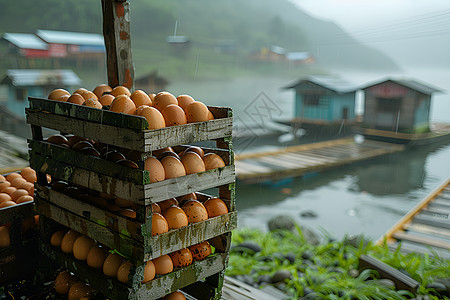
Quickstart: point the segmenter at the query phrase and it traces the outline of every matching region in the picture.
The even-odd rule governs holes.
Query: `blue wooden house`
[[[339,77],[323,76],[307,76],[299,80],[292,84],[285,87],[287,89],[295,89],[294,119],[291,121],[303,124],[332,125],[346,123],[352,123],[356,121],[355,107],[356,103],[356,91],[359,89],[354,85],[346,81]]]
[[[57,70],[25,69],[11,69],[7,71],[5,76],[0,80],[0,84],[7,86],[7,101],[4,103],[0,103],[5,107],[1,110],[7,111],[20,119],[25,119],[25,108],[28,107],[28,103],[27,99],[29,96],[33,97],[46,98],[51,91],[56,88],[64,88],[69,90],[79,87],[81,80],[72,70]]]
[[[363,120],[361,124],[363,134],[373,137],[376,136],[381,137],[401,139],[407,141],[420,138],[420,135],[425,135],[430,132],[430,111],[432,94],[441,90],[424,83],[411,79],[398,79],[388,78],[374,83],[369,84],[362,88],[365,95],[364,113]]]

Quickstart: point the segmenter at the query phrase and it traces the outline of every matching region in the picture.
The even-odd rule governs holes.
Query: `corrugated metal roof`
[[[18,33],[4,33],[3,38],[18,47],[24,49],[48,50],[48,45],[34,34]]]
[[[378,82],[368,84],[360,88],[362,89],[366,89],[379,84],[390,81],[404,86],[427,95],[430,95],[435,92],[443,92],[443,90],[418,81],[414,79],[408,78],[394,78],[390,77],[377,81]]]
[[[188,38],[185,36],[168,36],[166,39],[167,42],[170,43],[184,43],[189,42]]]
[[[81,45],[104,46],[104,39],[102,35],[93,33],[68,32],[64,31],[41,30],[37,30],[36,35],[46,42],[49,43],[66,44]]]
[[[311,57],[312,56],[308,53],[310,52],[288,52],[286,55],[287,59],[292,61],[293,60],[301,60],[299,61],[305,60]]]
[[[359,89],[358,86],[340,77],[334,76],[306,76],[298,80],[294,83],[284,87],[286,89],[294,88],[303,83],[308,82],[313,83],[320,86],[338,93],[342,93],[353,92]]]
[[[81,84],[81,79],[71,70],[64,69],[58,70],[48,70],[26,69],[11,69],[7,71],[5,76],[1,81],[1,83],[6,83],[10,82],[15,86],[45,86],[50,85],[73,86]]]

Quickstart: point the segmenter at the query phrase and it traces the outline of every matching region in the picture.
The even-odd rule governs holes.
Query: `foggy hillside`
[[[300,10],[287,0],[249,0],[243,1],[235,0],[221,1],[195,0],[132,0],[131,5],[132,37],[133,49],[138,55],[144,51],[164,52],[165,37],[174,33],[174,26],[177,21],[177,34],[189,36],[194,47],[202,48],[211,47],[219,42],[230,41],[236,44],[241,55],[245,55],[262,47],[273,45],[284,47],[289,51],[308,51],[314,56],[318,65],[325,68],[339,67],[344,68],[372,68],[388,70],[394,70],[398,68],[392,60],[381,52],[357,42],[336,25],[313,18]],[[101,0],[41,0],[37,6],[34,0],[9,1],[0,0],[2,8],[0,12],[0,27],[3,32],[33,32],[37,29],[47,29],[92,32],[102,32]]]

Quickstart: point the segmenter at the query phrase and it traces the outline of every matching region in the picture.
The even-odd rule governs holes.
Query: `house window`
[[[27,90],[24,88],[17,88],[16,91],[16,100],[19,101],[25,101],[25,100],[27,96]]]
[[[304,105],[307,106],[317,106],[319,105],[319,101],[320,99],[319,95],[311,94],[308,94],[304,95]]]
[[[377,110],[380,112],[397,112],[400,110],[401,102],[402,98],[377,98]]]

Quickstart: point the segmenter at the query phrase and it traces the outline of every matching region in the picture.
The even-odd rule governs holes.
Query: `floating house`
[[[339,77],[329,76],[307,76],[283,88],[295,90],[295,97],[294,118],[288,121],[283,123],[308,130],[329,128],[331,134],[342,133],[350,133],[350,125],[357,121],[355,111],[357,86],[354,85]],[[343,131],[344,125],[348,128]]]
[[[24,119],[25,117],[25,108],[28,107],[28,103],[27,99],[29,96],[33,97],[46,98],[51,91],[56,88],[65,88],[70,90],[71,88],[79,86],[81,82],[80,78],[71,70],[55,70],[11,69],[7,71],[5,76],[0,80],[0,84],[7,86],[7,92],[8,94],[6,103],[3,104],[6,109],[18,117]]]
[[[49,57],[48,44],[35,35],[34,34],[20,33],[6,33],[3,35],[3,39],[7,44],[7,49],[8,54],[20,56],[28,58],[40,58]]]
[[[442,90],[412,79],[397,79],[389,78],[361,87],[365,95],[364,112],[363,119],[359,132],[372,139],[378,139],[396,142],[409,142],[413,140],[418,140],[426,138],[430,135],[430,111],[432,94]]]

